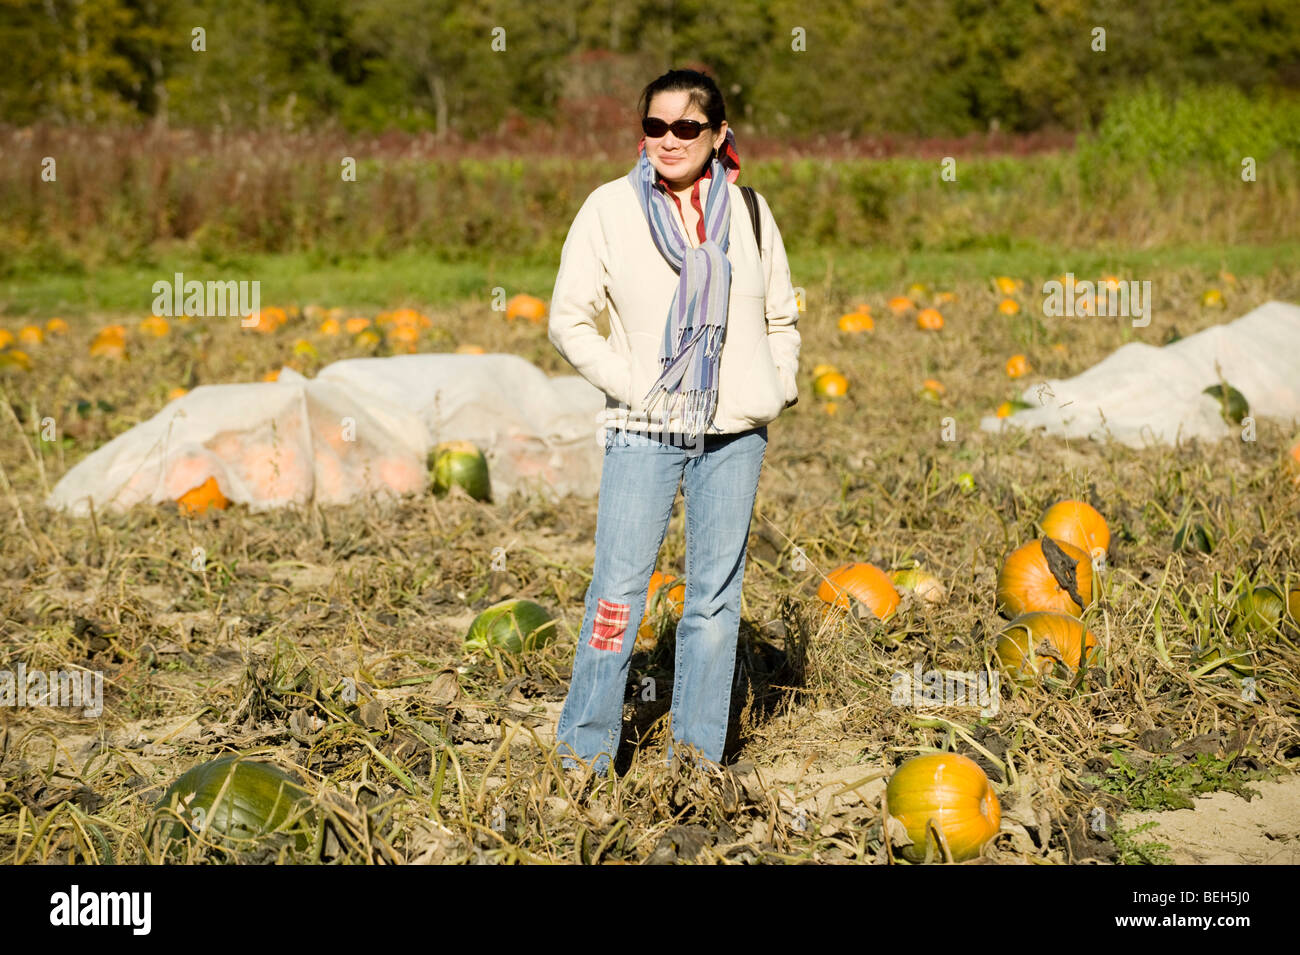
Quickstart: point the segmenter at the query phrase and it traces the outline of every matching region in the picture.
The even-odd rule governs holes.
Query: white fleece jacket
[[[550,308],[548,338],[578,373],[607,394],[604,425],[632,430],[682,432],[682,421],[676,414],[665,423],[650,420],[644,409],[644,397],[660,373],[659,353],[669,309],[679,278],[655,245],[631,183],[624,176],[595,188],[578,211],[564,244]],[[796,370],[800,347],[797,304],[781,235],[766,200],[758,194],[763,248],[761,260],[745,201],[738,185],[728,183],[731,207],[728,257],[733,267],[726,332],[720,360],[717,409],[709,433],[737,433],[767,424],[798,399]],[[607,311],[610,337],[601,336],[595,318]],[[701,179],[701,207],[714,180]],[[672,217],[684,238],[688,235],[680,216]]]

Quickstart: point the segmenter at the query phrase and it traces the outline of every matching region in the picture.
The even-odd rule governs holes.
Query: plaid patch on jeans
[[[624,635],[627,629],[631,605],[613,603],[602,598],[598,602],[598,606],[589,645],[598,650],[621,651]]]

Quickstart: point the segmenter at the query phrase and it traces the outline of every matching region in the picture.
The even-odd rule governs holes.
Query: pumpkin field
[[[1300,401],[1299,382],[1186,370],[1183,348],[1255,313],[1300,337],[1300,20],[1290,4],[1104,0],[1089,4],[642,3],[425,5],[396,0],[11,2],[0,29],[12,49],[0,71],[0,864],[938,864],[1102,866],[1300,863],[1300,471],[1300,423],[1263,409]],[[604,403],[551,343],[548,320],[562,248],[585,199],[638,163],[638,92],[678,61],[716,73],[742,171],[773,212],[799,304],[798,400],[771,422],[749,533],[729,724],[721,767],[666,760],[678,626],[689,587],[684,500],[679,489],[631,651],[620,747],[608,778],[562,767],[554,746],[593,575],[598,502],[560,452],[530,470],[495,445],[529,448],[509,426],[476,443],[431,424],[401,367],[470,369],[480,392],[430,388],[432,406],[472,418],[518,383],[492,366]],[[1141,389],[1082,394],[1078,411],[1148,423],[1193,407],[1200,430],[1175,442],[1103,440],[1019,426],[1124,349],[1153,363],[1127,372]],[[1292,360],[1262,323],[1220,353]],[[204,431],[199,407],[269,420],[266,429]],[[214,289],[257,290],[256,305],[213,310]],[[1143,322],[1100,306],[1141,288]],[[184,278],[207,284],[208,309],[181,299]],[[1092,283],[1065,314],[1051,302],[1077,280]],[[566,415],[530,406],[549,440]],[[117,449],[164,449],[148,468]],[[334,367],[371,368],[372,391]]]
[[[1221,791],[1268,810],[1252,840],[1220,850],[1243,862],[1295,861],[1300,552],[1291,537],[1300,497],[1296,436],[1261,421],[1257,441],[1141,451],[978,430],[977,419],[1017,394],[1006,359],[1023,354],[1028,375],[1065,376],[1102,358],[1123,334],[1110,319],[1048,325],[1031,315],[1036,274],[933,287],[910,281],[875,291],[831,285],[803,313],[800,402],[773,424],[751,530],[726,775],[665,767],[657,757],[672,679],[674,593],[670,587],[641,627],[629,683],[625,744],[613,779],[591,789],[561,772],[550,749],[591,570],[595,501],[519,495],[489,504],[457,488],[339,506],[263,512],[193,500],[84,520],[42,510],[43,494],[78,455],[153,412],[187,383],[257,379],[286,362],[306,372],[346,354],[481,348],[530,355],[552,374],[566,373],[539,319],[488,312],[477,302],[370,312],[311,302],[267,307],[261,329],[218,320],[39,316],[6,322],[3,580],[5,648],[28,672],[74,666],[103,672],[103,714],[35,708],[4,710],[0,787],[0,857],[10,862],[263,861],[864,862],[954,860],[1142,863],[1199,858],[1127,813],[1193,807],[1198,794]],[[1147,335],[1188,334],[1270,298],[1297,298],[1296,276],[1277,268],[1255,275],[1182,268],[1155,275],[1164,292]],[[185,771],[234,753],[296,774],[259,783],[233,803],[239,824],[161,798]],[[509,599],[541,605],[549,636],[510,648],[470,632],[481,611]],[[894,771],[915,756],[949,760],[941,772],[958,794],[942,842],[924,831],[936,773]],[[923,672],[970,675],[969,700],[925,699],[920,680],[900,698],[898,678]],[[685,575],[680,497],[658,565],[667,576]],[[974,675],[996,675],[994,699],[976,699]],[[40,428],[50,412],[60,425],[53,441]]]

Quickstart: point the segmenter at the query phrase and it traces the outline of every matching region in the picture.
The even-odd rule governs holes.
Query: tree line
[[[0,0],[0,121],[12,124],[157,124],[213,128],[296,128],[334,125],[352,131],[395,129],[471,138],[539,123],[560,129],[585,128],[631,117],[640,88],[669,67],[706,68],[724,90],[730,120],[769,135],[960,135],[996,128],[1017,132],[1092,128],[1114,96],[1136,84],[1155,83],[1172,96],[1189,85],[1227,82],[1250,94],[1300,89],[1300,5],[1291,0],[883,0],[744,0],[723,4],[701,0],[225,0]]]

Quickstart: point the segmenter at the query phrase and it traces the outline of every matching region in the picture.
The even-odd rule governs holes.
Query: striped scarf
[[[719,158],[712,158],[701,175],[712,179],[702,214],[707,239],[698,247],[692,247],[670,220],[678,214],[666,187],[658,183],[659,175],[645,153],[643,137],[637,162],[627,176],[636,192],[656,246],[670,266],[679,274],[679,282],[670,306],[659,358],[663,370],[644,398],[647,412],[662,399],[665,405],[664,423],[680,413],[685,433],[698,435],[711,425],[717,404],[720,357],[728,314],[732,266],[726,255],[729,243],[730,201],[725,182],[735,182],[739,174],[739,157],[734,144],[734,134],[729,127]]]

